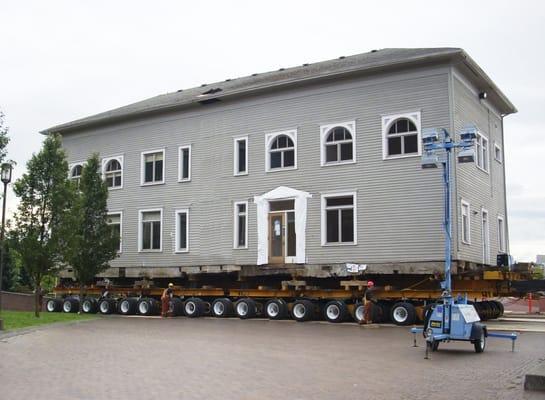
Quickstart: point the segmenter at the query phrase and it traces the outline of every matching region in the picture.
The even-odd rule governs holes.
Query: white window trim
[[[86,163],[85,161],[78,161],[70,164],[69,165],[68,172],[68,176],[71,181],[72,179],[72,171],[77,165],[84,167]],[[81,176],[80,177],[81,179]]]
[[[178,182],[182,183],[183,182],[190,182],[191,180],[192,164],[192,146],[191,144],[189,145],[178,146]],[[185,150],[183,149],[188,149],[189,159],[188,165],[189,169],[187,178],[182,178],[182,150]],[[166,163],[163,163],[163,168],[165,164]],[[164,180],[164,176],[163,174],[163,178]]]
[[[234,202],[233,209],[233,218],[234,222],[233,227],[234,227],[233,232],[233,249],[248,249],[248,224],[249,214],[248,205],[248,201],[241,201],[237,202]],[[239,225],[238,227],[239,222],[238,217],[239,216],[238,211],[238,205],[242,205],[240,204],[245,204],[246,213],[245,211],[246,216],[245,221],[245,246],[238,246],[238,231]]]
[[[482,171],[488,174],[489,174],[490,168],[490,142],[487,136],[486,136],[479,131],[477,131],[477,141],[479,136],[485,139],[487,143],[486,147],[488,156],[486,162],[486,169],[478,165],[478,159],[476,156],[474,162],[477,168]],[[484,157],[484,151],[483,153],[484,145],[483,147],[481,143],[480,148],[480,156],[482,160]],[[478,150],[476,143],[475,145],[476,151]],[[484,166],[484,162],[483,160],[483,164]]]
[[[358,229],[357,224],[357,194],[356,190],[351,192],[347,192],[329,193],[321,194],[321,246],[324,247],[349,246],[357,245],[357,233]],[[347,197],[349,196],[353,196],[353,214],[354,236],[354,242],[327,243],[327,230],[326,207],[326,199],[336,197]]]
[[[124,155],[117,155],[115,156],[111,156],[103,158],[101,162],[102,164],[102,179],[105,180],[106,178],[106,173],[105,169],[108,162],[112,160],[116,160],[120,163],[121,167],[121,185],[116,187],[109,187],[108,190],[116,190],[123,189],[124,183]]]
[[[481,235],[483,255],[483,264],[489,265],[491,263],[491,259],[490,236],[490,215],[487,209],[481,207]],[[488,230],[486,237],[486,247],[488,250],[488,256],[485,252],[485,240],[483,226],[483,222],[485,213],[486,214],[486,218]]]
[[[249,153],[248,148],[248,142],[249,144],[248,136],[242,136],[233,138],[233,176],[241,176],[248,175],[249,171],[248,162],[248,157]],[[238,151],[238,144],[241,140],[246,142],[245,163],[246,167],[246,171],[242,172],[238,171],[239,156]]]
[[[138,210],[139,214],[138,215],[138,253],[155,253],[162,252],[163,234],[163,208],[153,208],[151,209],[142,209]],[[143,213],[147,212],[160,212],[160,220],[161,224],[160,237],[160,249],[142,249],[143,234],[142,229],[143,218]]]
[[[189,235],[190,229],[189,230],[190,222],[190,212],[188,207],[183,209],[175,209],[175,249],[174,253],[188,253],[190,248],[190,239]],[[187,214],[186,215],[186,248],[182,248],[178,247],[180,236],[180,225],[178,216],[183,213]]]
[[[116,252],[120,255],[123,251],[123,211],[108,211],[107,216],[115,215],[119,215],[120,217],[120,241],[119,250]]]
[[[471,208],[470,203],[466,201],[463,199],[461,199],[460,206],[460,217],[461,227],[460,234],[461,242],[464,244],[470,245],[471,243]],[[468,210],[468,236],[467,234],[468,240],[466,241],[464,240],[464,236],[463,234],[464,230],[463,217],[463,210],[464,206],[467,206]]]
[[[496,143],[494,143],[494,158],[497,162],[502,163],[503,163],[503,156],[502,147]],[[496,150],[499,150],[500,157],[498,159],[496,156]]]
[[[277,172],[282,171],[297,170],[297,156],[298,152],[297,139],[297,129],[271,133],[265,135],[265,168],[266,172]],[[275,168],[273,169],[270,168],[270,154],[269,150],[273,140],[280,135],[285,135],[289,137],[293,141],[294,145],[294,166],[290,167]]]
[[[141,152],[141,179],[140,186],[149,186],[163,184],[165,183],[165,177],[166,155],[165,148],[160,149],[145,151]],[[153,154],[154,153],[163,153],[163,169],[162,167],[163,172],[161,181],[145,182],[145,156],[149,154]]]
[[[356,163],[356,122],[354,121],[345,122],[332,124],[320,125],[320,154],[321,166],[333,166],[347,164],[351,164]],[[336,127],[343,127],[351,133],[352,137],[352,160],[339,161],[333,162],[326,162],[326,154],[325,149],[326,141],[326,137],[331,129]]]
[[[505,224],[505,220],[504,216],[500,215],[497,216],[498,226],[498,247],[499,251],[505,253],[506,251],[506,243]],[[501,232],[500,229],[500,225],[499,221],[501,220],[502,221],[501,228]],[[502,237],[503,239],[503,244],[502,241]]]
[[[397,159],[404,158],[416,157],[420,157],[422,153],[421,132],[421,111],[415,111],[413,112],[403,113],[387,115],[382,115],[382,140],[383,160]],[[417,129],[417,140],[418,152],[413,154],[407,154],[388,156],[388,131],[392,123],[400,118],[406,118],[412,121],[415,125]]]

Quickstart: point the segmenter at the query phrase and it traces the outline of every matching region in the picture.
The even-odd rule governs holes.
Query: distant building
[[[545,255],[537,255],[536,258],[536,264],[540,264],[545,265]]]

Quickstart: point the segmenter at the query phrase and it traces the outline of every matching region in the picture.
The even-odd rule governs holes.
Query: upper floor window
[[[494,156],[495,160],[501,163],[503,159],[502,154],[502,150],[500,146],[496,143],[494,145]]]
[[[498,243],[499,251],[501,252],[505,252],[506,250],[505,229],[505,224],[504,219],[502,216],[498,216]]]
[[[165,166],[164,162],[165,154],[165,149],[146,152],[141,153],[141,184],[144,185],[159,184],[164,183],[164,174]]]
[[[79,187],[80,182],[83,169],[83,165],[81,164],[76,164],[71,167],[70,172],[70,179],[74,181],[77,187],[78,186]]]
[[[477,136],[475,142],[475,163],[479,169],[484,170],[482,171],[489,172],[489,148],[488,139],[483,135],[479,132],[477,132]]]
[[[354,162],[356,158],[355,155],[355,121],[351,122],[321,126],[321,165],[328,165]]]
[[[114,158],[108,158],[103,160],[103,174],[108,188],[113,189],[122,187],[122,165],[123,157],[116,157]]]
[[[273,171],[287,169],[297,169],[296,142],[296,132],[294,129],[293,131],[289,131],[271,134],[267,135],[266,140],[267,149],[266,158],[266,171]]]
[[[341,193],[322,196],[322,245],[335,244],[356,244],[356,193]]]
[[[186,146],[179,146],[179,172],[178,181],[180,182],[191,181],[191,144]]]
[[[248,175],[248,137],[234,138],[234,175]]]
[[[108,224],[112,227],[112,233],[116,241],[117,245],[117,251],[120,252],[122,251],[121,239],[122,233],[122,212],[112,212],[108,213],[107,220]]]
[[[176,243],[175,248],[175,252],[180,253],[189,251],[189,209],[180,209],[175,211],[175,216],[176,220],[175,222],[176,230],[175,239]]]
[[[421,155],[420,131],[420,112],[414,112],[416,113],[402,114],[382,117],[383,141],[383,159],[413,156]]]
[[[150,210],[140,210],[139,215],[139,251],[162,251],[162,209],[152,209]]]

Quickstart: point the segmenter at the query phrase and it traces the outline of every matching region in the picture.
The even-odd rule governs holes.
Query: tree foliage
[[[15,222],[13,233],[15,247],[22,266],[27,273],[36,294],[35,313],[39,317],[41,289],[44,278],[55,272],[62,266],[63,256],[67,243],[64,239],[68,228],[66,215],[73,202],[73,189],[68,179],[68,166],[59,135],[50,135],[45,139],[41,150],[31,158],[27,164],[27,171],[14,185],[14,192],[19,198],[19,204],[14,218]]]
[[[66,236],[68,241],[64,255],[64,261],[73,268],[75,277],[80,285],[80,311],[83,298],[83,286],[90,283],[96,275],[109,268],[109,262],[117,256],[118,240],[108,222],[107,207],[108,189],[100,173],[100,161],[96,153],[85,163],[77,190],[75,201],[68,217],[70,229]]]

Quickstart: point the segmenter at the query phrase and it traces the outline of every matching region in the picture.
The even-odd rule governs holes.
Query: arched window
[[[341,126],[337,126],[328,130],[326,134],[324,146],[325,146],[325,163],[336,163],[349,161],[353,161],[353,137],[351,133],[347,128]]]
[[[419,133],[416,124],[409,118],[402,117],[394,120],[388,127],[386,142],[387,148],[386,156],[394,156],[418,154],[419,152],[419,146],[418,139]]]
[[[122,185],[122,167],[120,162],[116,159],[111,159],[106,162],[104,170],[104,175],[108,188],[120,188]]]
[[[83,166],[81,164],[77,164],[73,166],[72,167],[70,173],[70,179],[74,181],[75,182],[77,186],[79,186],[81,178]]]
[[[285,134],[279,134],[272,139],[269,150],[269,168],[270,170],[286,168],[295,167],[295,145],[293,139],[289,135]]]

